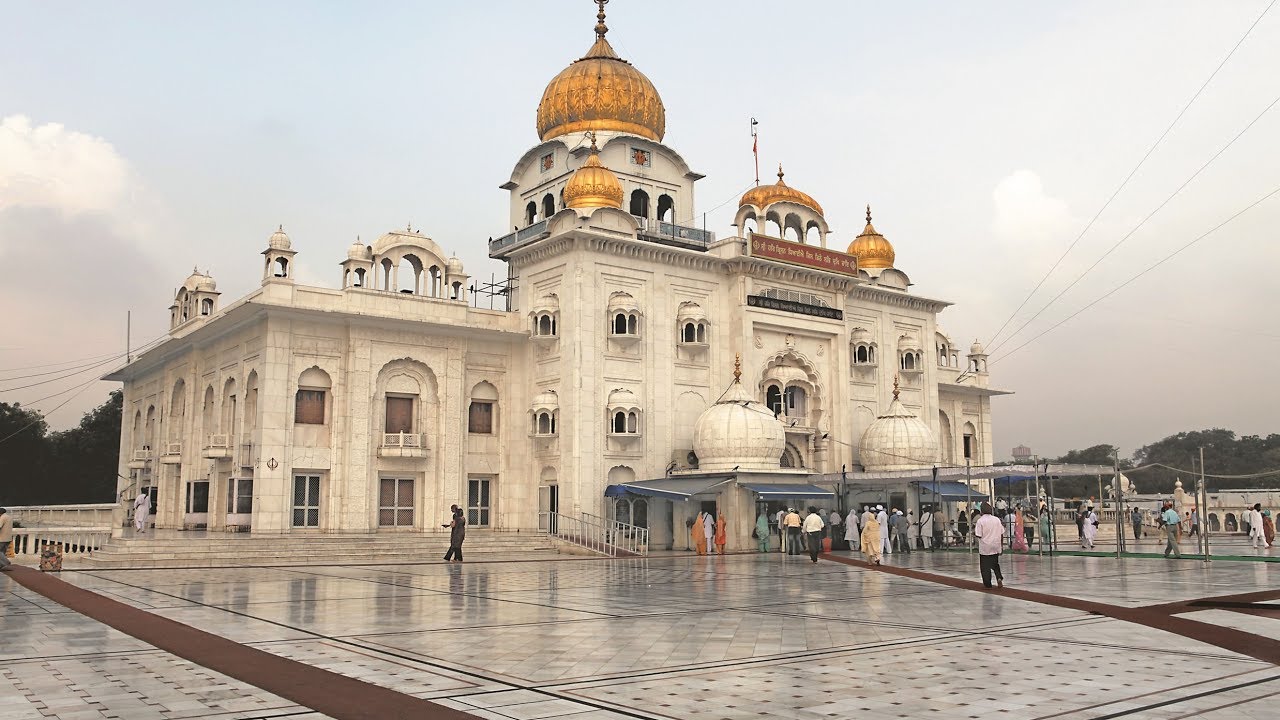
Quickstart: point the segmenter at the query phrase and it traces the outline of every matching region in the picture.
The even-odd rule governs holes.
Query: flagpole
[[[755,166],[755,183],[757,187],[760,183],[758,154],[758,145],[757,128],[758,122],[753,116],[750,120],[750,129],[753,140],[753,154]]]

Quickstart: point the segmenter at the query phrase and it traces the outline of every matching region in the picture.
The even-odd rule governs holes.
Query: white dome
[[[372,258],[372,249],[365,245],[358,239],[349,247],[347,255],[348,259],[365,260]]]
[[[454,255],[446,260],[446,273],[449,275],[464,275],[464,269],[463,262]]]
[[[206,274],[201,276],[196,285],[197,290],[208,292],[212,292],[216,290],[216,282],[210,275]]]
[[[531,409],[535,412],[543,410],[553,412],[559,409],[558,396],[554,390],[546,390],[535,396],[531,405]]]
[[[982,355],[986,354],[985,349],[979,340],[975,339],[974,343],[971,346],[969,354],[972,355]]]
[[[634,393],[629,390],[621,388],[617,388],[610,393],[607,400],[607,406],[611,411],[620,409],[623,410],[638,410],[640,407],[640,400]]]
[[[769,471],[778,469],[785,444],[785,428],[762,403],[756,401],[736,379],[725,396],[700,415],[695,426],[693,444],[700,470],[712,472],[731,471],[735,468],[746,471]]]
[[[867,428],[860,442],[860,455],[862,464],[867,471],[884,471],[914,469],[929,466],[936,460],[938,447],[936,440],[927,424],[904,407],[899,401],[895,389],[895,396],[886,414],[882,415]]]
[[[269,248],[277,250],[289,250],[291,247],[291,242],[288,236],[283,230],[282,224],[270,237],[268,242]]]

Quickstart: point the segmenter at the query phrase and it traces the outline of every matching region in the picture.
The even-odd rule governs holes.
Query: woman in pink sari
[[[1014,528],[1013,535],[1011,539],[1011,549],[1015,551],[1027,551],[1028,547],[1026,540],[1023,510],[1019,507],[1014,509]]]

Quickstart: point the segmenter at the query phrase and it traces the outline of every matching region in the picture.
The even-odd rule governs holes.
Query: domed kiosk
[[[733,382],[722,398],[702,413],[695,425],[693,443],[701,471],[708,472],[741,471],[776,471],[785,446],[785,429],[773,413],[746,390],[741,383],[740,360],[735,366]]]
[[[860,442],[860,455],[862,464],[866,470],[875,472],[917,469],[930,466],[936,461],[938,445],[933,433],[926,423],[903,406],[900,401],[898,381],[895,377],[892,401],[887,411],[867,427]]]

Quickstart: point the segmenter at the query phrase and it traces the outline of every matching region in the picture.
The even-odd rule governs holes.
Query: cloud
[[[25,115],[12,115],[0,120],[0,177],[0,211],[14,207],[51,208],[71,214],[83,212],[115,212],[128,203],[130,187],[133,183],[129,166],[109,142],[101,138],[70,130],[57,122],[37,126]]]
[[[1022,245],[1033,244],[1037,246],[1064,230],[1072,221],[1066,201],[1046,195],[1040,176],[1031,170],[1019,170],[999,181],[992,194],[995,211],[993,228],[997,236],[1007,241],[1015,241]]]

